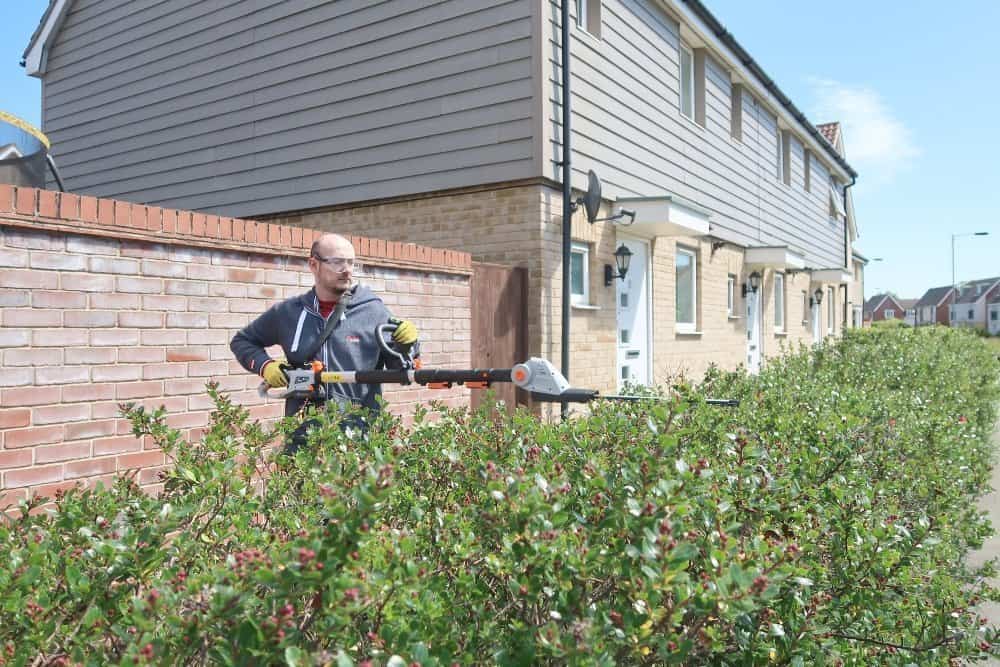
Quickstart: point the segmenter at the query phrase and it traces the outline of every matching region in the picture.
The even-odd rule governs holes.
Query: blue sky
[[[861,235],[857,248],[869,257],[883,260],[869,264],[865,291],[890,290],[904,297],[918,297],[929,287],[951,283],[951,234],[990,231],[988,238],[966,237],[956,240],[958,281],[1000,275],[1000,106],[1000,43],[994,31],[1000,23],[1000,3],[993,0],[961,0],[948,6],[923,0],[843,0],[837,3],[782,0],[705,0],[710,9],[814,123],[841,120],[845,128],[847,158],[861,176],[853,191]],[[0,109],[40,125],[40,87],[37,80],[26,76],[19,64],[22,52],[47,4],[46,0],[3,0],[0,31]]]

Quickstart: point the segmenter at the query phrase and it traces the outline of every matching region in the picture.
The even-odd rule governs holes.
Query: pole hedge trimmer
[[[603,395],[594,389],[573,388],[562,374],[546,359],[533,357],[510,368],[488,369],[420,369],[410,354],[400,352],[390,347],[385,338],[396,328],[395,324],[387,323],[376,327],[378,344],[386,354],[399,360],[402,367],[398,369],[343,371],[328,371],[321,361],[313,361],[301,367],[282,367],[288,382],[287,387],[279,393],[271,393],[266,382],[258,387],[259,396],[307,398],[326,400],[325,384],[416,384],[433,389],[446,389],[459,384],[474,389],[487,389],[494,383],[512,383],[529,394],[534,401],[545,402],[585,403],[597,400],[637,401],[642,400],[664,400],[653,397],[621,395]],[[732,407],[739,406],[739,401],[732,399],[706,399],[707,404]]]

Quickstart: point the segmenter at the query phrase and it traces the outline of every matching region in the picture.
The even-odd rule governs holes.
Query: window
[[[727,316],[732,319],[735,315],[735,300],[736,276],[729,273],[727,281]]]
[[[811,192],[811,161],[812,155],[810,150],[806,149],[804,152],[804,188],[806,192]]]
[[[734,140],[738,141],[742,141],[743,135],[743,85],[734,82],[731,86],[731,135]]]
[[[990,316],[991,321],[997,322],[1000,317],[1000,311],[994,310],[992,310]]]
[[[789,130],[778,130],[779,170],[778,176],[785,185],[791,185],[791,156],[790,152],[791,140],[791,134]]]
[[[886,309],[884,312],[884,319],[887,319],[886,320],[895,318],[895,313],[894,309]]]
[[[784,151],[782,133],[781,128],[776,128],[776,178],[779,180],[784,180]]]
[[[971,321],[972,320],[974,319],[974,311],[973,309],[969,309],[967,313],[967,319]]]
[[[695,253],[690,250],[678,248],[676,254],[675,266],[676,316],[677,330],[683,332],[693,332],[696,327],[696,294],[697,265]]]
[[[601,34],[601,12],[602,4],[601,0],[577,0],[577,26],[595,37],[600,38]]]
[[[571,247],[570,268],[571,304],[589,304],[589,246],[584,243],[574,242]]]
[[[784,274],[780,273],[775,273],[774,280],[774,324],[776,332],[783,332],[785,327],[785,291]]]
[[[835,295],[836,293],[834,288],[830,287],[828,290],[827,300],[828,304],[828,333],[833,333],[835,329],[835,320],[836,310]]]
[[[810,308],[809,303],[809,297],[807,291],[803,290],[801,294],[802,302],[802,322],[803,326],[808,326],[808,316]]]
[[[689,48],[682,44],[680,47],[680,110],[683,115],[694,120],[694,62],[693,53]]]

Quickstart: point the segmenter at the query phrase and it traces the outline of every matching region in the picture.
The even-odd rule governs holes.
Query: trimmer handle
[[[401,363],[403,369],[409,370],[415,368],[415,363],[410,352],[404,353],[392,348],[385,338],[388,333],[389,337],[398,327],[398,323],[391,321],[386,323],[381,324],[376,327],[376,335],[378,343],[383,352],[392,357],[398,359]]]

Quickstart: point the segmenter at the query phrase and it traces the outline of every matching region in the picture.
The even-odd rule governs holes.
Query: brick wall
[[[209,403],[204,384],[211,379],[263,421],[282,414],[282,401],[260,399],[255,392],[260,379],[244,371],[233,359],[228,345],[233,334],[276,301],[306,291],[313,283],[304,257],[318,232],[274,224],[212,216],[0,184],[0,508],[30,494],[52,495],[59,488],[108,480],[126,470],[139,469],[139,482],[154,491],[165,456],[129,434],[129,425],[118,415],[121,401],[168,408],[168,423],[195,438],[207,423]],[[468,367],[470,356],[469,254],[352,236],[363,268],[360,280],[375,289],[395,314],[415,320],[421,331],[425,366]],[[468,403],[467,391],[385,387],[392,410],[403,413],[429,396],[454,406]]]

